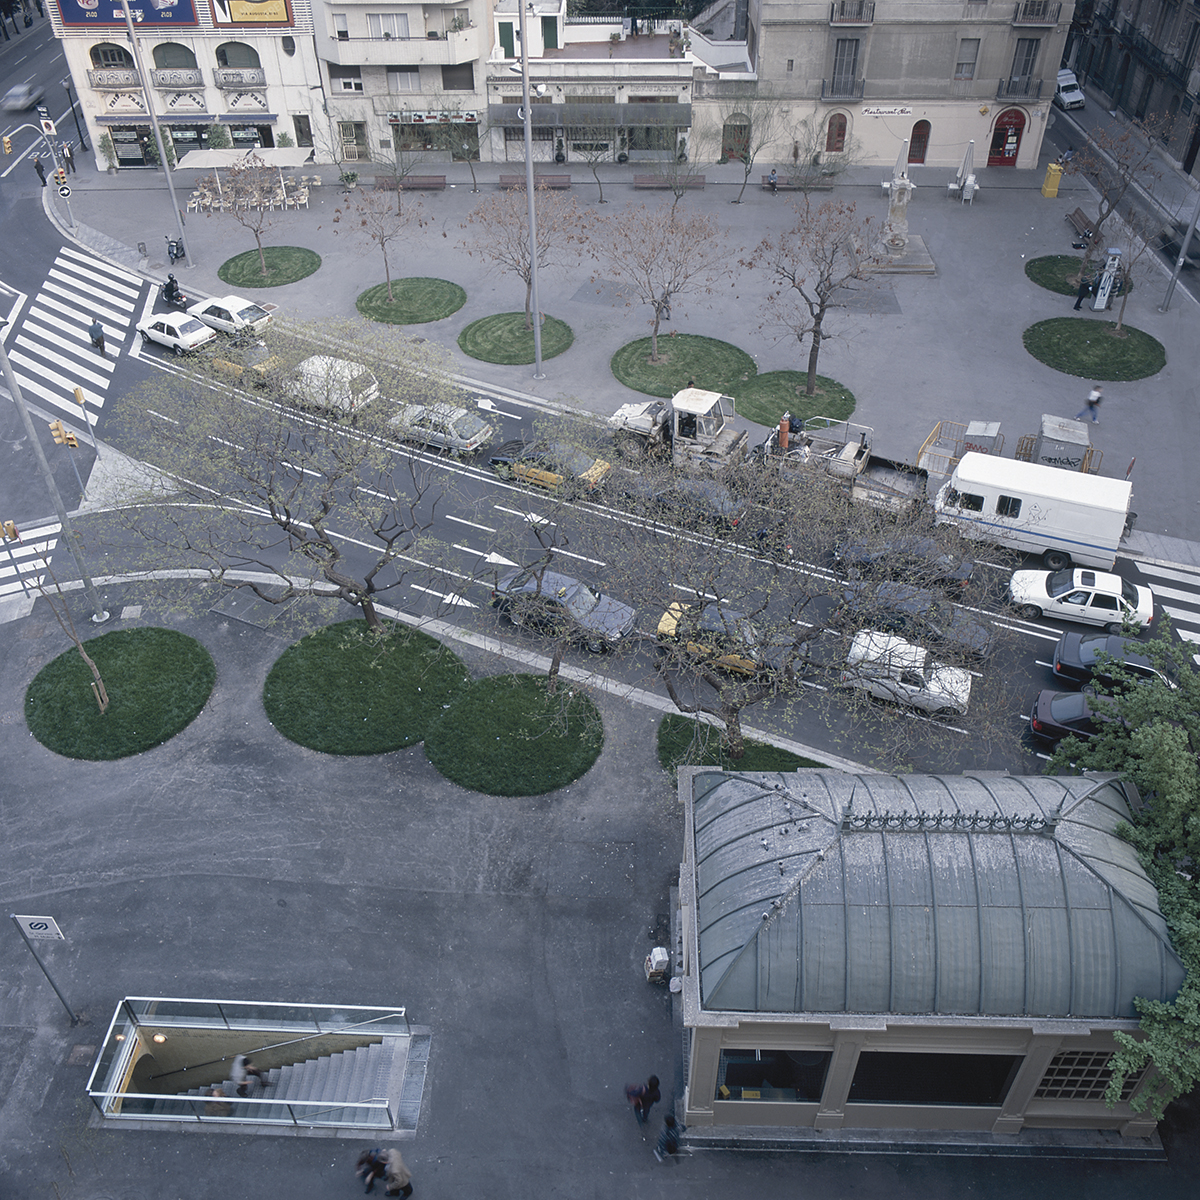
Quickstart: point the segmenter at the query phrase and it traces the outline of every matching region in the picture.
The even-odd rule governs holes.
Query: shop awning
[[[216,170],[242,164],[252,157],[265,165],[285,169],[293,169],[303,166],[314,157],[314,148],[268,148],[254,150],[238,149],[199,149],[189,151],[180,158],[178,164],[178,169],[189,169]]]

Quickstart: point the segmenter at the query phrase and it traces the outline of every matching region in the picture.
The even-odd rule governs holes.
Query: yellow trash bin
[[[1061,177],[1063,173],[1063,167],[1057,163],[1049,163],[1047,169],[1045,179],[1040,192],[1044,198],[1056,198]]]

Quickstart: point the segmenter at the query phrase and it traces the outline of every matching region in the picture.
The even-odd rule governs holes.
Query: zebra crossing
[[[65,246],[58,254],[41,289],[31,301],[9,346],[9,357],[23,392],[79,420],[81,414],[73,391],[82,387],[89,416],[94,420],[103,408],[121,346],[136,320],[147,283],[139,277],[74,248]],[[96,317],[105,326],[108,355],[104,358],[92,347],[88,328]]]
[[[20,538],[16,540],[4,539],[0,544],[0,601],[18,595],[36,596],[45,574],[45,561],[50,559],[59,539],[62,527],[56,522],[29,530],[20,530]]]
[[[1172,626],[1180,638],[1200,648],[1200,569],[1181,564],[1168,565],[1140,560],[1137,564],[1139,581],[1148,584],[1152,589],[1157,606],[1170,616]]]

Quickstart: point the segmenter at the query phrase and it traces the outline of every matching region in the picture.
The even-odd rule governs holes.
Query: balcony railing
[[[153,86],[165,90],[192,90],[204,86],[203,72],[197,68],[167,68],[165,69],[153,69],[151,73]]]
[[[1040,97],[1043,81],[1039,78],[1029,77],[1025,78],[1015,78],[999,81],[996,99],[1015,98],[1036,99]]]
[[[1062,4],[1057,0],[1022,0],[1016,6],[1012,22],[1013,25],[1024,26],[1055,26],[1058,22]]]
[[[214,84],[222,90],[240,90],[265,87],[266,83],[265,71],[260,68],[213,68]]]
[[[1168,77],[1179,86],[1185,86],[1191,71],[1179,59],[1169,56],[1159,47],[1127,21],[1121,26],[1121,34],[1135,54],[1154,72]]]
[[[836,26],[855,25],[869,25],[873,24],[875,5],[874,0],[832,0],[829,23]]]
[[[831,79],[822,79],[822,100],[861,100],[864,94],[865,86],[865,80],[861,78],[845,77],[835,77]]]
[[[540,127],[564,127],[574,129],[601,129],[629,126],[661,126],[671,128],[689,128],[692,120],[691,104],[630,102],[618,104],[580,102],[573,104],[535,104],[531,108],[533,122]],[[494,126],[516,126],[522,124],[519,104],[490,104],[488,110],[489,122]]]
[[[117,68],[88,69],[87,74],[89,85],[95,90],[127,90],[131,88],[139,88],[140,84],[137,72],[132,68]]]

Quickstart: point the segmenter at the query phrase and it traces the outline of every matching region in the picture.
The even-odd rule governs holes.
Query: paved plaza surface
[[[1166,1165],[705,1150],[658,1165],[623,1103],[623,1084],[657,1071],[667,1106],[680,1089],[680,1035],[666,991],[645,984],[641,959],[661,935],[681,853],[682,821],[672,784],[653,757],[657,712],[598,697],[607,729],[604,755],[585,779],[551,796],[511,800],[466,793],[435,774],[419,747],[363,760],[320,755],[284,742],[264,718],[261,683],[294,630],[264,631],[210,614],[185,618],[150,606],[128,623],[172,625],[200,639],[218,662],[217,688],[203,712],[183,734],[151,752],[113,764],[65,761],[30,737],[21,710],[27,684],[67,643],[44,605],[0,629],[0,893],[8,911],[55,915],[68,938],[45,951],[54,979],[90,1023],[74,1028],[13,930],[0,945],[0,1193],[3,1200],[128,1200],[281,1194],[299,1200],[358,1195],[351,1164],[366,1139],[98,1128],[82,1088],[114,1005],[125,994],[399,1006],[434,1034],[417,1136],[401,1145],[420,1197],[867,1197],[1058,1196],[1091,1200],[1192,1197],[1200,1164],[1196,1099],[1177,1105],[1162,1126]],[[1025,281],[1024,259],[1071,250],[1065,214],[1084,194],[1041,199],[1041,172],[981,172],[983,188],[972,207],[945,199],[945,173],[918,168],[909,228],[924,238],[939,271],[933,278],[888,279],[822,355],[821,370],[851,386],[883,452],[910,455],[936,420],[1000,419],[1011,445],[1047,412],[1074,415],[1090,382],[1058,376],[1025,355],[1020,330],[1073,304]],[[520,286],[453,252],[474,202],[467,168],[449,168],[455,188],[421,200],[432,222],[403,256],[404,272],[452,278],[468,288],[468,305],[447,321],[413,330],[448,346],[464,376],[605,413],[631,397],[607,369],[613,350],[647,331],[645,311],[602,304],[588,272],[546,278],[544,308],[573,326],[577,343],[536,382],[528,368],[491,367],[459,355],[453,339],[471,319],[521,305]],[[1196,304],[1180,290],[1168,315],[1157,314],[1166,276],[1152,273],[1132,293],[1126,318],[1167,345],[1169,366],[1152,380],[1107,386],[1103,423],[1093,432],[1109,467],[1134,456],[1140,530],[1200,542],[1195,470]],[[354,296],[383,277],[376,255],[350,246],[332,219],[342,193],[327,186],[308,212],[282,214],[270,241],[314,247],[325,259],[319,276],[270,295],[290,315],[313,320],[352,314]],[[172,226],[160,174],[99,175],[83,166],[71,201],[86,244],[134,268],[141,240],[160,279],[167,265],[153,257]],[[740,272],[732,249],[727,287],[673,308],[674,328],[724,338],[754,352],[761,371],[797,367],[803,356],[760,330],[761,278]],[[714,213],[744,249],[787,222],[789,200],[750,189],[737,207],[735,173],[716,167],[712,186],[682,203]],[[215,267],[250,240],[219,218],[189,217],[188,234],[200,265],[181,274],[186,289],[224,294]],[[860,169],[837,191],[880,218],[879,169]],[[606,213],[640,201],[614,171]],[[580,203],[597,209],[584,172],[572,167]],[[505,669],[495,659],[464,653],[476,674]],[[115,613],[139,597],[114,587],[106,595]],[[478,169],[482,189],[494,189],[495,167]],[[351,612],[330,606],[320,616],[344,620]]]

